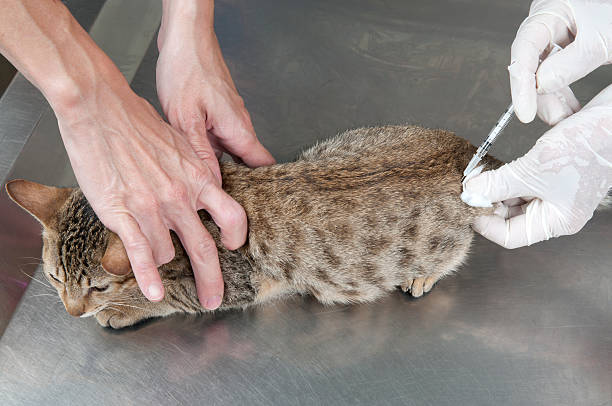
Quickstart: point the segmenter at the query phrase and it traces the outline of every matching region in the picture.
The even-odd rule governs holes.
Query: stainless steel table
[[[76,404],[117,405],[140,404],[386,404],[437,405],[612,405],[612,212],[598,213],[580,234],[509,252],[477,237],[470,260],[457,275],[442,281],[430,294],[416,301],[397,292],[373,305],[325,307],[308,298],[298,298],[245,311],[195,317],[176,316],[117,332],[101,328],[91,319],[74,319],[66,313],[54,292],[27,277],[44,278],[35,266],[40,247],[37,223],[9,203],[3,193],[0,203],[0,311],[0,405]],[[526,1],[336,0],[217,0],[216,29],[232,74],[253,118],[258,135],[280,161],[293,158],[304,146],[348,128],[386,123],[412,123],[451,129],[477,144],[510,100],[506,70],[510,43],[530,4]],[[74,183],[51,110],[35,90],[19,76],[0,102],[0,179],[22,177],[52,184]],[[82,23],[119,64],[137,92],[158,106],[154,87],[156,51],[154,36],[159,17],[159,3],[143,0],[81,1],[67,2]],[[507,161],[527,151],[546,127],[540,122],[528,126],[514,122],[492,152]],[[610,83],[611,69],[600,69],[574,86],[579,98],[584,102]]]

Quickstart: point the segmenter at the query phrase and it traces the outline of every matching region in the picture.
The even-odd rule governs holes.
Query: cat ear
[[[100,264],[106,272],[116,275],[127,275],[131,270],[130,262],[122,242],[116,234],[109,231],[110,234],[106,250]]]
[[[62,206],[67,200],[73,191],[73,188],[58,188],[44,185],[21,179],[9,181],[6,185],[7,192],[11,199],[37,219],[40,223],[46,227],[52,227]]]

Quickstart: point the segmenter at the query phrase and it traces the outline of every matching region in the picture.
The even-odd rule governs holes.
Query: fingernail
[[[163,295],[162,289],[160,285],[156,284],[153,284],[148,287],[148,295],[150,300],[158,300],[162,299]]]
[[[205,299],[204,307],[209,310],[213,310],[217,309],[220,305],[222,300],[221,296],[213,296],[215,297]]]

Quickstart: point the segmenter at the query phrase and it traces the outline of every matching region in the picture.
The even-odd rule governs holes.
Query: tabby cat
[[[352,130],[314,146],[306,151],[294,162],[253,169],[233,163],[222,163],[223,187],[246,210],[249,226],[247,243],[239,250],[229,251],[220,243],[219,230],[205,211],[200,212],[200,218],[217,243],[225,285],[225,293],[220,309],[239,308],[294,294],[311,294],[324,304],[369,302],[398,287],[416,297],[428,292],[439,279],[457,269],[467,255],[473,236],[470,226],[476,216],[490,213],[490,209],[469,207],[460,200],[462,171],[476,150],[471,144],[449,132],[409,126],[386,126]],[[10,197],[42,222],[44,274],[58,292],[68,312],[74,316],[94,316],[103,327],[122,328],[146,319],[179,312],[198,313],[207,311],[199,304],[189,260],[176,235],[172,234],[177,256],[159,269],[166,292],[164,300],[157,303],[149,302],[139,291],[120,239],[100,222],[79,189],[49,187],[18,179],[6,186]],[[499,167],[502,163],[487,156],[484,161],[487,169]],[[127,273],[115,276],[123,267]]]

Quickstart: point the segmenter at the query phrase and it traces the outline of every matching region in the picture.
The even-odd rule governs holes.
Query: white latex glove
[[[612,63],[612,1],[606,0],[535,0],[531,6],[529,15],[520,26],[511,49],[511,62],[509,68],[512,98],[517,117],[523,122],[531,122],[537,113],[542,120],[552,125],[579,110],[579,104],[568,86],[602,65]],[[553,55],[545,57],[555,44],[565,48]],[[539,64],[541,58],[545,59]]]
[[[543,135],[526,155],[496,170],[485,172],[468,180],[464,187],[463,201],[475,201],[504,202],[498,205],[494,215],[481,217],[475,221],[474,229],[488,239],[507,248],[516,248],[559,236],[577,233],[592,216],[593,212],[612,186],[612,86],[611,84],[580,111],[561,122]]]

